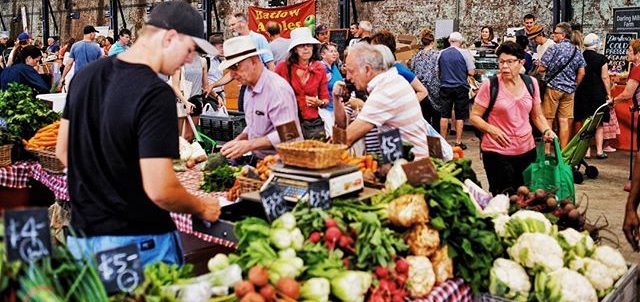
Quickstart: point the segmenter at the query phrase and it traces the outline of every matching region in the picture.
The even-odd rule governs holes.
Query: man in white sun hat
[[[219,68],[223,71],[229,68],[231,77],[247,87],[244,97],[244,109],[247,126],[235,139],[223,145],[221,152],[227,158],[235,159],[249,152],[253,152],[254,157],[262,158],[270,154],[275,154],[274,146],[280,143],[280,139],[276,130],[277,126],[293,121],[296,123],[299,133],[301,133],[299,124],[297,107],[294,92],[287,82],[275,73],[267,69],[262,63],[259,57],[263,50],[258,50],[249,36],[240,36],[225,41],[223,47],[225,54],[225,60],[221,63]]]
[[[200,14],[183,0],[159,3],[150,15],[142,34],[129,50],[116,56],[100,59],[88,65],[77,73],[70,85],[58,135],[56,155],[68,168],[68,187],[72,210],[71,225],[77,235],[67,237],[67,244],[74,257],[90,256],[102,250],[133,244],[139,248],[142,265],[159,261],[182,264],[183,260],[179,236],[169,212],[188,213],[210,221],[216,221],[220,214],[220,205],[215,197],[198,197],[188,193],[178,180],[172,167],[174,158],[179,158],[176,104],[176,97],[171,87],[159,78],[157,74],[171,75],[195,57],[198,49],[212,55],[216,54],[215,48],[203,39],[204,33]]]

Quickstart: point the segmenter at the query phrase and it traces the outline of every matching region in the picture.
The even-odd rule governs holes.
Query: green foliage
[[[27,86],[16,83],[10,83],[7,90],[0,92],[0,117],[4,118],[7,124],[7,128],[6,132],[9,137],[0,137],[0,142],[5,139],[9,139],[13,142],[18,142],[21,137],[27,139],[33,136],[38,129],[59,119],[61,117],[49,108],[44,101],[36,99],[33,95],[32,90]]]

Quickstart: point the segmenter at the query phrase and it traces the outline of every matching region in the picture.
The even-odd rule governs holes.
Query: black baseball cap
[[[179,33],[191,37],[196,45],[203,51],[211,55],[218,55],[218,51],[209,42],[204,39],[203,19],[199,12],[189,4],[183,1],[171,1],[167,2],[163,2],[155,6],[152,11],[146,24],[168,30],[174,29]]]
[[[83,28],[83,34],[98,33],[98,32],[95,28],[94,26],[88,25]]]

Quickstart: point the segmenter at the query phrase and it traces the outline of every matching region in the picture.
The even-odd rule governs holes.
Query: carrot
[[[373,156],[371,155],[366,155],[365,158],[365,166],[368,167],[372,167],[373,163]]]
[[[377,171],[378,167],[378,162],[374,160],[373,162],[372,160],[371,170],[375,173]]]

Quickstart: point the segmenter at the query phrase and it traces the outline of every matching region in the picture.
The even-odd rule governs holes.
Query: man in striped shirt
[[[424,158],[429,156],[427,141],[427,122],[422,116],[419,104],[415,96],[415,92],[407,81],[394,71],[387,71],[381,53],[373,47],[364,43],[359,43],[349,48],[349,53],[347,57],[345,67],[347,74],[347,79],[354,83],[358,90],[366,91],[370,94],[355,121],[347,127],[347,140],[350,145],[364,136],[367,132],[376,127],[382,132],[396,128],[400,130],[402,140],[413,145],[413,152],[416,159]],[[336,101],[336,122],[341,121],[346,125],[346,118],[343,103]],[[341,99],[344,84],[335,83],[340,87],[334,90],[334,99]]]

